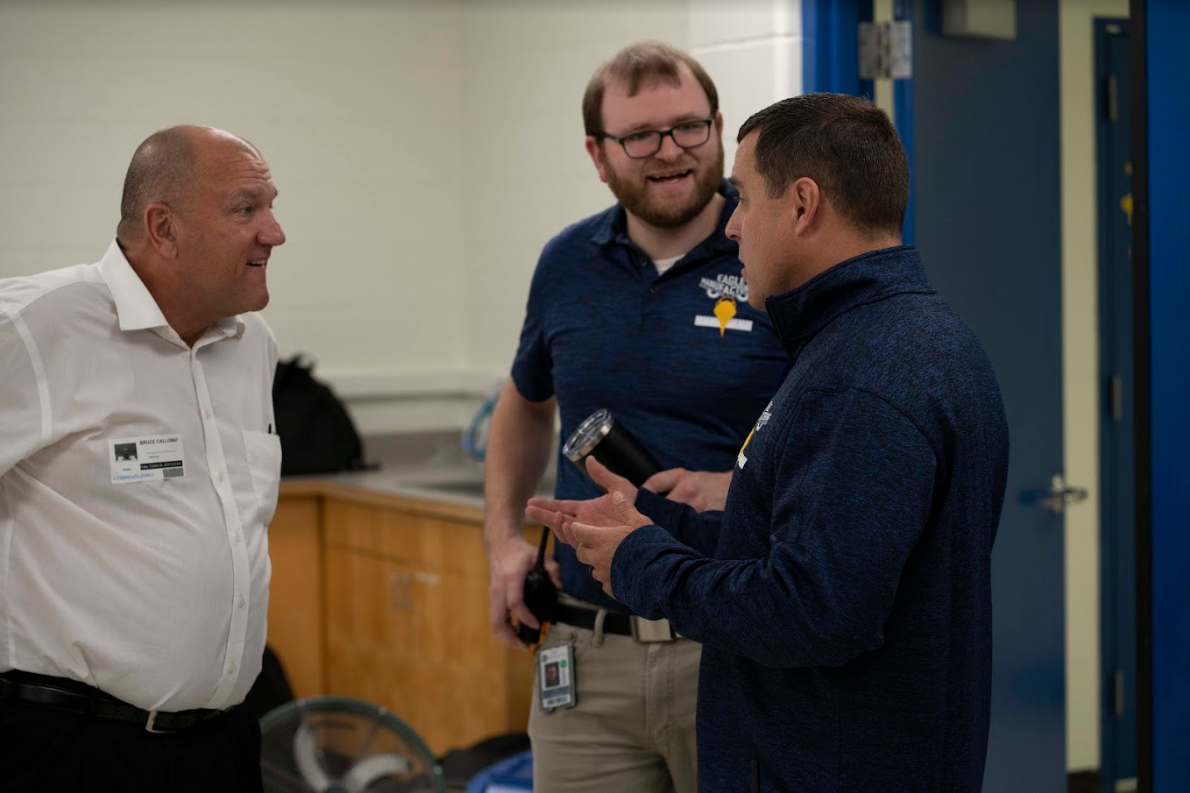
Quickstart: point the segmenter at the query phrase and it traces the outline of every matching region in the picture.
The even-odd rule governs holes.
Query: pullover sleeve
[[[713,555],[717,544],[723,513],[719,511],[698,512],[688,505],[674,501],[642,488],[638,492],[635,506],[637,510],[670,533],[678,542],[704,555]]]
[[[903,568],[925,528],[931,511],[937,458],[926,438],[904,414],[873,394],[853,389],[845,391],[811,391],[802,397],[778,438],[773,438],[767,466],[753,473],[752,486],[773,488],[771,516],[747,504],[725,518],[724,532],[741,532],[769,549],[760,559],[713,559],[685,545],[672,534],[650,526],[629,534],[616,552],[612,566],[612,585],[618,599],[646,618],[667,617],[681,635],[775,668],[838,666],[880,646]]]

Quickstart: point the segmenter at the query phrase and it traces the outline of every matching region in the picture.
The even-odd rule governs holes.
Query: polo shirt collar
[[[727,252],[734,253],[738,248],[737,243],[727,238],[725,232],[727,224],[738,203],[738,193],[732,184],[725,179],[721,182],[718,192],[726,198],[716,232],[694,248],[687,256],[700,253],[711,255]],[[601,219],[601,223],[591,238],[592,243],[600,248],[615,244],[636,247],[627,234],[626,209],[618,203]]]
[[[120,329],[125,332],[150,329],[161,331],[170,326],[152,295],[127,260],[117,242],[113,240],[97,268],[112,294]],[[210,327],[203,336],[218,334],[217,338],[240,337],[244,331],[244,323],[240,315],[222,319]]]

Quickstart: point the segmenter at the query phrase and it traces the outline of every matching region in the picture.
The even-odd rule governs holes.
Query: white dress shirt
[[[100,263],[0,281],[0,671],[15,669],[81,681],[146,710],[224,709],[242,701],[259,671],[264,647],[270,567],[266,529],[275,510],[280,472],[280,443],[273,431],[271,385],[276,361],[275,339],[263,319],[253,313],[226,319],[209,328],[191,350],[172,329],[114,241]],[[126,475],[112,441],[178,441],[181,473]]]

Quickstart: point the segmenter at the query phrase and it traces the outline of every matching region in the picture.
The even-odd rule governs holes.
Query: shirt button
[[[227,669],[227,674],[234,674],[236,670],[236,666],[235,663],[229,663]]]
[[[238,601],[238,608],[243,609],[245,606],[245,601],[243,597],[241,596]]]
[[[236,544],[238,544],[243,541],[242,540],[242,536],[241,534],[237,532],[234,536],[234,540]]]
[[[651,294],[655,294],[658,292],[658,288],[655,284],[654,286],[651,286],[649,290]]]
[[[208,420],[210,419],[212,414],[211,413],[209,409],[204,409],[203,414],[204,419]]]
[[[218,471],[220,472],[216,472],[216,481],[221,484],[224,480],[224,475],[222,471]]]

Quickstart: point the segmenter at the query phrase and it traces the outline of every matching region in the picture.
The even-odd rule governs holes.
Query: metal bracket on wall
[[[912,23],[907,20],[877,22],[860,22],[858,27],[859,78],[864,79],[907,79],[912,77]]]

